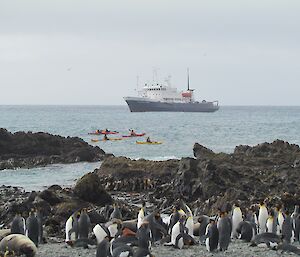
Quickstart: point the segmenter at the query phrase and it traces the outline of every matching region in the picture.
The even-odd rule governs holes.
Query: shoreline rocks
[[[279,140],[270,143],[265,143],[254,146],[237,146],[232,154],[220,153],[215,153],[209,149],[196,143],[193,150],[196,158],[183,158],[179,160],[157,161],[141,160],[133,160],[123,157],[110,157],[103,162],[100,168],[95,170],[106,190],[110,191],[133,192],[144,192],[162,208],[169,206],[178,198],[183,198],[194,207],[199,207],[206,213],[215,212],[225,202],[233,203],[238,202],[243,208],[255,202],[258,203],[263,200],[273,204],[281,202],[291,211],[295,204],[300,204],[300,183],[299,168],[300,152],[299,146]]]
[[[47,133],[41,132],[34,133],[30,132],[21,132],[11,133],[5,129],[0,128],[0,170],[9,169],[22,168],[20,167],[31,168],[50,164],[63,163],[72,163],[85,161],[88,162],[95,162],[104,159],[106,155],[104,151],[98,147],[94,147],[90,145],[83,140],[77,137],[64,137]]]
[[[73,212],[83,208],[88,208],[92,223],[105,222],[111,210],[111,203],[117,200],[124,218],[129,219],[136,218],[138,207],[145,200],[150,207],[162,209],[172,206],[178,199],[183,198],[193,210],[197,207],[200,213],[210,214],[214,213],[226,203],[232,204],[238,202],[241,207],[246,208],[265,199],[268,205],[274,206],[279,203],[283,203],[286,208],[292,211],[295,204],[299,204],[300,200],[299,176],[300,168],[299,164],[300,156],[299,146],[277,140],[271,143],[265,143],[254,146],[237,146],[232,154],[216,153],[198,144],[195,144],[194,151],[195,158],[183,158],[179,160],[158,161],[142,160],[132,160],[128,158],[110,156],[105,158],[100,168],[82,177],[73,188],[62,188],[58,185],[54,185],[41,192],[27,192],[17,187],[0,187],[0,224],[7,228],[16,212],[27,213],[32,208],[38,208],[43,210],[43,214],[46,218],[45,229],[47,236],[63,237],[64,226],[67,219]]]

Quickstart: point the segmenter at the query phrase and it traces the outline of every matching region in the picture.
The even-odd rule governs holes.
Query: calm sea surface
[[[78,136],[90,143],[90,139],[102,137],[87,135],[90,131],[106,128],[119,131],[121,136],[128,134],[128,130],[132,128],[139,132],[145,132],[152,140],[163,141],[162,145],[136,145],[135,140],[146,140],[142,138],[131,138],[119,141],[91,143],[118,156],[125,156],[133,158],[143,158],[157,160],[163,160],[171,158],[179,158],[193,155],[192,148],[196,141],[217,152],[232,152],[236,145],[245,144],[252,145],[266,141],[270,142],[278,138],[300,145],[300,107],[222,107],[215,113],[130,113],[127,106],[0,106],[0,127],[6,128],[10,131],[42,131],[65,136]],[[0,184],[23,186],[27,189],[37,189],[55,183],[65,185],[73,184],[76,178],[87,172],[92,171],[99,164],[91,164],[83,163],[68,165],[55,165],[29,170],[25,169],[0,171]],[[117,134],[111,137],[119,137]]]

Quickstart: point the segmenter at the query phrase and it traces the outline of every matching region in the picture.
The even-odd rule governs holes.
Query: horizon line
[[[92,106],[114,107],[127,107],[127,105],[125,104],[0,104],[0,107],[11,106],[22,106],[35,107],[42,106],[46,107],[47,106],[51,107],[58,106],[64,107],[71,106],[94,107]],[[283,105],[263,104],[248,104],[242,105],[236,104],[238,105],[223,104],[225,105],[220,105],[220,108],[225,107],[300,107],[300,105]]]

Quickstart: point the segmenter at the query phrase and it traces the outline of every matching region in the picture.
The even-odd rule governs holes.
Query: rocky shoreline
[[[179,160],[157,161],[141,160],[133,160],[123,157],[106,156],[101,149],[87,147],[92,155],[87,159],[91,161],[98,158],[105,158],[100,168],[79,179],[73,188],[63,188],[55,184],[40,192],[26,192],[19,188],[8,186],[0,186],[0,228],[9,228],[15,213],[22,213],[25,217],[32,208],[41,210],[44,218],[44,234],[46,242],[51,242],[51,238],[61,242],[65,235],[65,222],[72,213],[87,207],[92,226],[107,222],[112,211],[112,203],[116,202],[120,207],[124,220],[136,219],[141,204],[145,200],[150,211],[156,208],[162,210],[170,207],[179,199],[184,199],[197,214],[214,214],[226,203],[230,204],[239,203],[243,211],[253,203],[258,203],[263,200],[270,206],[281,204],[291,212],[296,204],[300,203],[300,190],[298,186],[300,182],[300,151],[299,146],[278,140],[271,143],[264,143],[253,147],[247,146],[237,146],[232,154],[216,153],[196,143],[193,148],[195,158],[183,158]],[[203,246],[195,246],[183,251],[161,246],[155,246],[152,253],[156,256],[224,256],[223,253],[208,253]],[[52,244],[41,245],[37,256],[49,257],[60,255],[71,256],[74,251],[81,256],[95,256],[95,250],[74,249],[70,250],[63,244]],[[233,256],[256,256],[274,256],[276,252],[268,250],[256,250],[260,248],[249,248],[247,243],[233,242],[225,255]],[[67,140],[67,145],[81,146],[86,152],[86,146],[81,139],[54,137],[44,133],[33,137],[48,138],[59,140]],[[78,160],[78,151],[71,156],[66,162]],[[11,133],[1,130],[0,135],[2,139]],[[10,156],[1,154],[1,163]],[[62,150],[60,159],[67,154]],[[49,247],[54,250],[49,254]],[[35,158],[33,152],[30,158]],[[30,135],[21,135],[26,137]]]
[[[295,205],[300,203],[300,175],[300,150],[298,145],[290,144],[279,139],[271,143],[263,143],[253,147],[247,146],[237,146],[232,154],[216,153],[197,143],[193,147],[195,158],[183,158],[179,160],[158,161],[140,160],[133,160],[123,157],[110,157],[104,160],[100,168],[94,171],[99,176],[101,183],[107,191],[148,192],[149,197],[155,200],[159,207],[164,208],[169,207],[177,198],[183,198],[195,208],[199,208],[205,213],[215,213],[223,202],[233,204],[238,201],[241,206],[245,207],[264,200],[273,205],[280,203],[292,211]]]
[[[66,164],[78,162],[95,162],[104,159],[106,155],[104,151],[98,147],[95,147],[90,145],[80,138],[76,137],[64,137],[41,132],[36,133],[28,132],[21,132],[12,133],[0,127],[0,171],[4,169],[26,168],[30,168],[48,165],[51,164],[64,163]]]

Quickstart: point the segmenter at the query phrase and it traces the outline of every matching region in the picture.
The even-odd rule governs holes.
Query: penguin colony
[[[280,207],[268,210],[265,204],[254,205],[243,212],[237,203],[233,207],[228,203],[221,207],[217,215],[211,217],[204,215],[195,216],[187,204],[181,200],[173,206],[171,215],[162,215],[158,209],[155,209],[149,214],[144,203],[137,215],[137,219],[129,221],[122,221],[122,213],[118,206],[114,203],[113,210],[109,216],[111,220],[105,224],[97,224],[93,229],[93,233],[96,237],[97,245],[96,257],[105,257],[109,256],[116,257],[130,256],[135,257],[148,257],[153,256],[151,252],[151,246],[158,243],[167,246],[179,249],[187,248],[191,245],[203,245],[209,252],[218,251],[227,251],[231,241],[239,239],[251,243],[251,246],[265,246],[275,250],[279,249],[300,254],[300,249],[290,244],[295,240],[299,241],[300,223],[300,218],[299,207],[297,206],[292,214]],[[83,230],[80,224],[90,225],[87,213],[83,212],[79,217],[75,212],[69,219],[66,224],[66,242],[71,245],[77,245],[81,237],[88,241],[87,233],[82,237]],[[73,239],[72,243],[68,242]]]
[[[210,252],[227,250],[232,240],[242,240],[250,243],[250,246],[265,246],[271,249],[287,251],[300,255],[300,249],[290,243],[299,241],[300,229],[300,217],[299,206],[295,206],[293,214],[281,207],[269,208],[263,202],[258,205],[254,205],[242,212],[238,204],[232,206],[228,203],[223,205],[216,216],[199,215],[199,210],[193,213],[187,204],[181,200],[173,206],[171,215],[164,215],[156,208],[149,214],[144,203],[138,213],[136,220],[122,221],[122,213],[118,205],[114,204],[113,209],[109,216],[109,222],[95,225],[92,229],[87,209],[83,209],[72,214],[65,223],[65,243],[72,247],[96,247],[96,257],[151,257],[151,246],[158,243],[179,249],[187,248],[191,245],[202,245]],[[11,223],[11,234],[3,238],[0,244],[0,257],[6,256],[21,256],[34,257],[37,252],[38,244],[43,242],[43,219],[41,213],[32,211],[26,220],[18,213]]]

